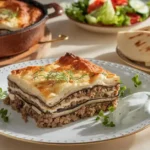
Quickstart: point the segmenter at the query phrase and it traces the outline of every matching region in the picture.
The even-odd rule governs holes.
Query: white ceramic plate
[[[141,26],[145,24],[145,22],[150,20],[150,18],[149,18],[145,21],[129,26],[119,27],[107,27],[98,25],[94,25],[83,23],[80,22],[73,19],[69,17],[68,17],[70,20],[78,26],[88,31],[90,31],[98,33],[108,33],[112,34],[117,33],[121,31],[125,31],[129,30],[133,29],[132,30],[140,28]]]
[[[105,141],[111,139],[120,138],[128,135],[133,134],[141,130],[142,130],[150,125],[150,118],[142,119],[141,117],[139,122],[136,122],[132,125],[121,126],[117,126],[113,128],[104,127],[99,123],[95,123],[95,117],[83,120],[78,121],[65,126],[53,129],[44,129],[38,128],[31,118],[27,124],[22,119],[20,114],[12,110],[9,106],[5,106],[2,101],[0,103],[0,108],[7,108],[11,114],[9,123],[3,123],[0,119],[0,134],[13,138],[20,140],[45,144],[81,144]],[[96,60],[91,60],[92,62],[105,68],[119,75],[124,83],[130,88],[131,88],[133,92],[144,91],[150,91],[150,76],[140,71],[133,69],[129,67],[113,63]],[[20,68],[31,65],[42,65],[50,63],[54,61],[54,59],[45,59],[43,60],[38,60],[26,62],[21,63],[8,66],[0,69],[0,87],[7,91],[7,77],[11,70]],[[131,79],[135,74],[139,74],[142,80],[142,84],[141,88],[135,89],[131,80]]]

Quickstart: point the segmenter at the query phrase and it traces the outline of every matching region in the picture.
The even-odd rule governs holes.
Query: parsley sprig
[[[106,116],[102,110],[101,110],[96,118],[96,121],[99,121],[100,120],[104,126],[109,127],[115,127],[115,123],[114,125],[113,120],[112,122],[109,116],[111,112],[112,114],[115,110],[116,109],[112,106],[111,106],[108,108],[109,112]]]
[[[3,108],[1,109],[0,110],[0,115],[1,119],[5,122],[8,122],[9,121],[8,110]]]
[[[142,81],[140,81],[139,76],[137,73],[132,79],[133,83],[134,81],[134,86],[137,87],[139,87],[142,83]]]
[[[52,71],[50,72],[44,77],[48,80],[53,80],[62,81],[69,82],[69,78],[65,72],[54,72]]]
[[[124,85],[120,87],[119,96],[119,97],[123,97],[127,95],[131,94],[131,92],[130,88],[128,88]]]
[[[109,127],[115,127],[115,125],[113,121],[111,121],[110,116],[110,114],[114,112],[115,110],[116,109],[112,106],[108,108],[109,112],[106,114],[101,110],[96,118],[96,121],[101,121],[104,126]],[[120,83],[122,86],[120,87],[119,96],[119,97],[123,97],[131,93],[130,89],[125,86],[121,80]],[[133,82],[135,87],[137,88],[138,87],[142,84],[142,81],[140,81],[139,76],[139,75],[135,75],[132,79]]]
[[[39,70],[37,70],[33,75],[35,80],[40,74],[40,72],[44,71],[44,68],[42,67],[41,66]]]
[[[9,9],[2,8],[1,10],[0,8],[0,15],[1,13],[0,18],[4,18],[11,19],[15,17],[17,17],[17,13]]]
[[[126,96],[127,95],[131,94],[131,92],[130,88],[126,88],[128,87],[126,86],[120,81],[120,84],[124,85],[120,87],[119,96],[122,97]],[[137,88],[138,87],[142,84],[142,81],[140,81],[139,76],[137,73],[132,79],[133,82],[135,87]]]
[[[3,108],[1,109],[0,110],[0,115],[1,119],[5,122],[8,122],[9,121],[8,110]],[[0,88],[0,98],[1,100],[6,98],[7,96],[7,92],[2,90],[2,88]]]
[[[6,98],[7,96],[7,92],[2,90],[2,88],[0,88],[0,98],[1,100]]]
[[[47,80],[63,81],[67,82],[72,81],[77,81],[82,79],[86,76],[88,75],[85,73],[78,77],[75,77],[72,71],[70,70],[65,71],[61,72],[57,71],[51,71],[46,74],[43,74],[40,72],[44,71],[43,68],[39,68],[41,69],[39,70],[36,72],[35,72],[33,76],[35,76],[32,78],[36,79],[40,77],[42,77],[46,79]]]

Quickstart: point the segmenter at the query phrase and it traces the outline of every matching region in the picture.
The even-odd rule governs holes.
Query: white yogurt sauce
[[[119,104],[117,108],[114,112],[113,114],[110,114],[113,121],[116,125],[122,124],[123,125],[128,125],[133,124],[140,121],[144,119],[146,119],[150,118],[150,92],[140,92],[128,96],[124,98],[119,101]]]

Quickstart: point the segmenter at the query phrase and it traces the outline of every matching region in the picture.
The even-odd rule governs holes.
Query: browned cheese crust
[[[9,13],[9,16],[12,17],[10,13],[10,11],[17,17],[18,21],[18,28],[23,28],[35,23],[36,22],[40,20],[43,15],[43,12],[38,8],[34,6],[28,4],[22,1],[14,0],[1,0],[0,3],[0,12],[4,13],[6,13],[4,14]],[[10,18],[1,18],[0,16],[0,24],[6,21],[10,21],[8,19]]]

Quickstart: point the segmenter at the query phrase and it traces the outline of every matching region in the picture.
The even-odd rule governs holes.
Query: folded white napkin
[[[140,92],[128,96],[120,100],[117,108],[111,116],[113,121],[116,125],[120,124],[127,125],[132,124],[136,122],[138,122],[145,119],[150,118],[150,92]]]

